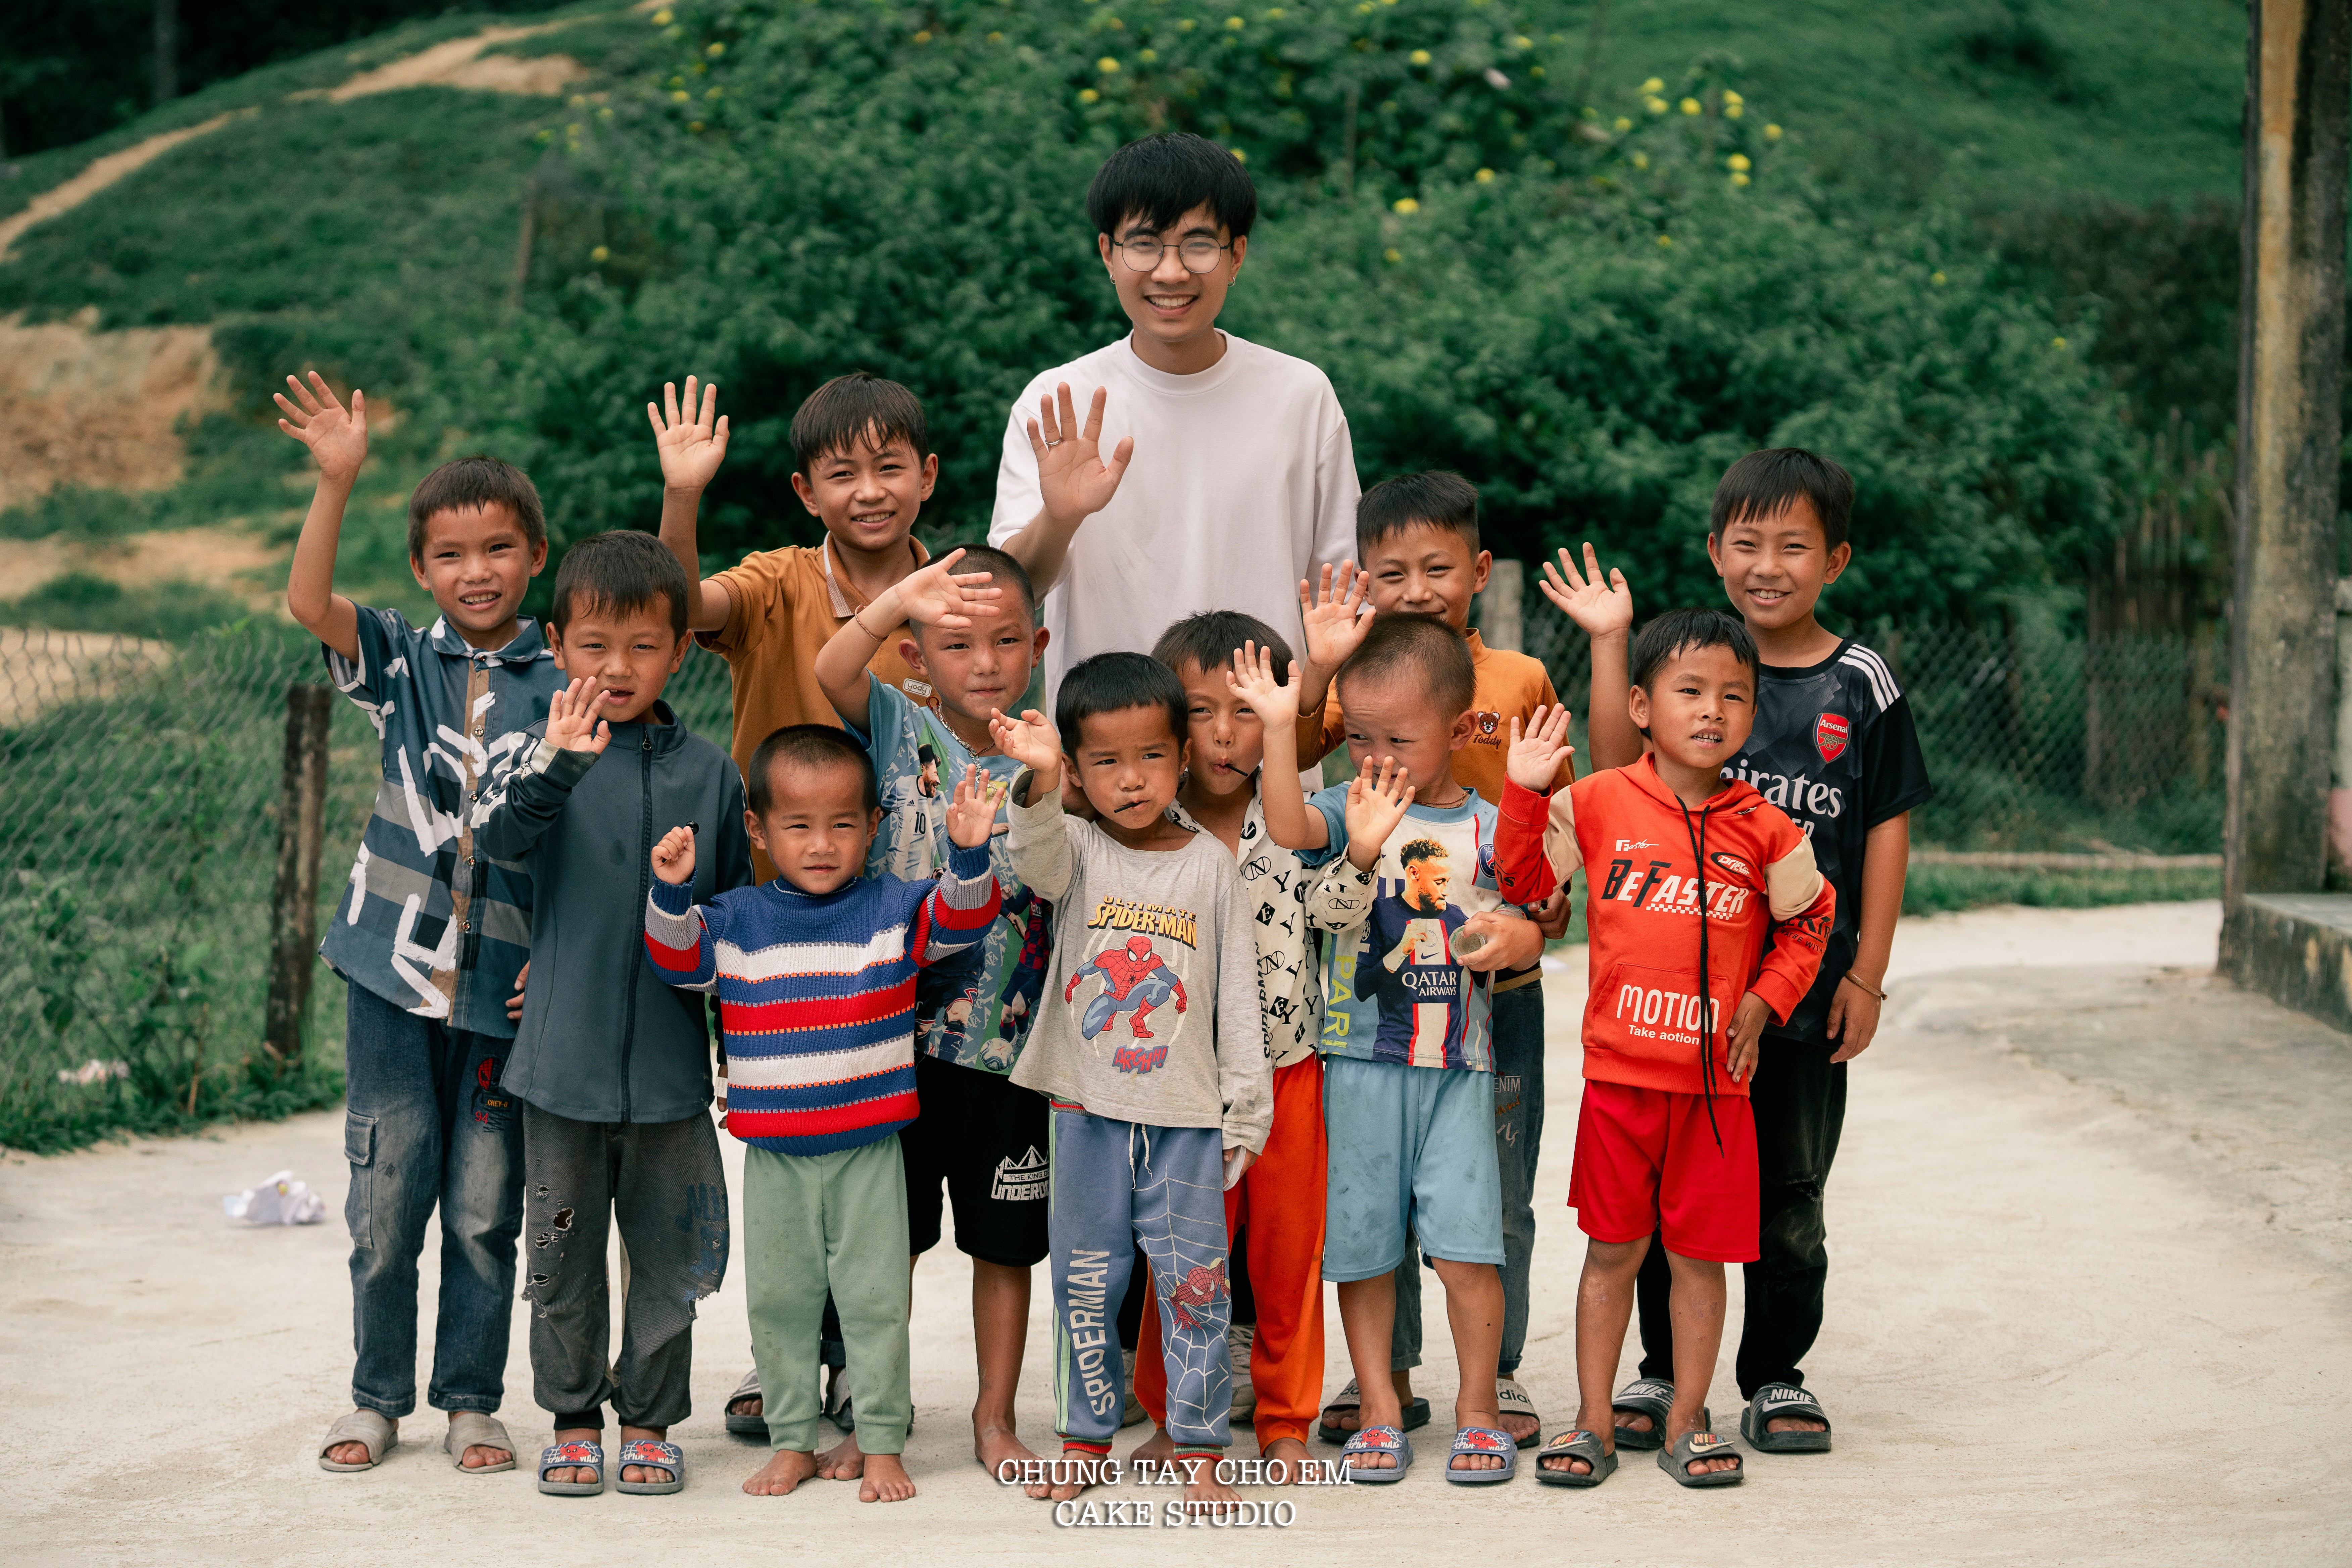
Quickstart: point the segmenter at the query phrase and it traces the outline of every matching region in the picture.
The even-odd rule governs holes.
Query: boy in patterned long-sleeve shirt
[[[647,953],[671,985],[717,994],[729,1065],[729,1129],[744,1141],[750,1318],[773,1458],[742,1485],[752,1495],[783,1495],[817,1472],[813,1443],[821,1409],[814,1364],[805,1354],[831,1288],[858,1398],[862,1500],[900,1500],[915,1494],[900,1458],[911,1414],[908,1356],[910,1255],[899,1131],[917,1116],[913,1037],[917,970],[978,942],[997,917],[999,896],[987,855],[995,805],[978,770],[968,771],[945,815],[952,846],[945,875],[932,883],[860,874],[881,815],[877,778],[866,752],[837,729],[799,724],[769,735],[751,756],[746,830],[780,871],[776,880],[692,903],[693,833],[676,828],[656,847],[646,918]]]

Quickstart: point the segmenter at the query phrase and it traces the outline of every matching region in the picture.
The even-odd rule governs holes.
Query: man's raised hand
[[[1360,868],[1368,870],[1403,818],[1416,793],[1403,767],[1392,759],[1383,759],[1377,773],[1360,772],[1349,784],[1344,810],[1349,839],[1349,858]]]
[[[990,728],[992,739],[1000,752],[1032,769],[1043,789],[1059,790],[1063,750],[1058,733],[1044,714],[1034,710],[1025,710],[1017,720],[1007,716],[1000,709],[992,710]]]
[[[1514,715],[1510,722],[1511,742],[1507,753],[1507,774],[1511,782],[1532,793],[1547,795],[1551,792],[1561,759],[1573,754],[1573,748],[1565,742],[1570,712],[1563,706],[1538,705],[1530,716],[1523,737],[1520,720]]]
[[[1272,648],[1258,646],[1252,640],[1234,652],[1232,668],[1227,673],[1228,687],[1268,726],[1296,724],[1297,710],[1296,706],[1299,668],[1295,659],[1289,664],[1287,683],[1276,678],[1274,671]]]
[[[1363,601],[1370,582],[1370,574],[1359,570],[1352,560],[1339,566],[1336,584],[1333,566],[1323,565],[1316,586],[1301,579],[1298,588],[1308,663],[1328,677],[1361,645],[1371,620],[1363,611]]]
[[[585,677],[573,679],[565,689],[555,693],[551,700],[545,736],[548,742],[561,750],[583,752],[600,757],[611,740],[609,724],[596,716],[604,686],[600,677]]]
[[[681,887],[692,881],[696,861],[695,836],[691,826],[675,826],[665,834],[653,849],[651,858],[653,871],[666,884]]]
[[[950,630],[968,629],[973,614],[993,607],[1003,595],[987,572],[954,573],[951,568],[967,552],[959,547],[903,579],[896,587],[899,610],[907,620]]]
[[[345,486],[352,482],[366,456],[367,443],[363,394],[355,388],[349,409],[340,403],[316,371],[310,373],[310,387],[290,374],[286,379],[295,396],[291,401],[282,393],[274,396],[284,416],[278,420],[280,429],[310,448],[323,480]]]
[[[994,820],[1000,794],[991,777],[975,765],[968,765],[963,777],[957,782],[946,817],[950,837],[953,843],[964,848],[984,848],[994,831]]]
[[[1584,568],[1580,573],[1566,547],[1558,550],[1559,568],[1548,562],[1543,564],[1543,579],[1538,585],[1545,596],[1592,638],[1629,633],[1633,620],[1633,599],[1622,571],[1612,568],[1604,581],[1594,547],[1588,542],[1582,546]]]
[[[1099,452],[1099,439],[1107,399],[1107,388],[1096,388],[1083,426],[1078,423],[1069,385],[1059,384],[1055,396],[1040,398],[1039,418],[1025,423],[1037,468],[1041,498],[1045,513],[1059,520],[1080,520],[1101,510],[1114,497],[1133,452],[1133,437],[1123,437],[1106,461]]]
[[[698,379],[691,375],[687,378],[683,416],[675,383],[665,383],[663,408],[648,402],[646,411],[655,435],[666,489],[699,492],[713,479],[723,460],[729,439],[729,421],[723,416],[715,416],[716,384],[702,384],[698,414],[697,408]]]

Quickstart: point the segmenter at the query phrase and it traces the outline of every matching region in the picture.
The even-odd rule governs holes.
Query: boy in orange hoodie
[[[1555,708],[1513,739],[1496,837],[1496,881],[1506,900],[1536,902],[1578,868],[1587,868],[1591,984],[1583,1024],[1585,1083],[1570,1197],[1590,1242],[1577,1303],[1580,1417],[1538,1453],[1538,1477],[1549,1485],[1595,1486],[1616,1468],[1612,1394],[1642,1261],[1654,1230],[1669,1254],[1676,1352],[1675,1399],[1666,1419],[1659,1465],[1685,1487],[1734,1486],[1744,1471],[1704,1405],[1719,1345],[1727,1300],[1722,1265],[1758,1257],[1757,1163],[1748,1090],[1767,1018],[1784,1020],[1811,987],[1830,931],[1835,894],[1816,868],[1805,834],[1746,783],[1722,777],[1752,728],[1759,676],[1758,649],[1741,625],[1712,610],[1675,610],[1651,622],[1633,647],[1630,716],[1653,750],[1633,765],[1600,772],[1553,793],[1568,716]]]

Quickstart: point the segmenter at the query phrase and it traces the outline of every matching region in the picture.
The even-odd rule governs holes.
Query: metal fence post
[[[1524,564],[1516,559],[1497,558],[1492,563],[1488,583],[1479,596],[1479,634],[1486,647],[1517,652],[1524,651],[1523,616]]]
[[[314,960],[315,909],[322,841],[332,693],[329,686],[297,681],[289,684],[276,870],[273,893],[272,950],[265,1021],[264,1047],[283,1066],[299,1059]]]

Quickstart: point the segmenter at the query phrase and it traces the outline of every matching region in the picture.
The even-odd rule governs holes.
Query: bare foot
[[[1580,1405],[1575,1431],[1595,1432],[1603,1438],[1603,1452],[1615,1452],[1615,1427],[1622,1423],[1594,1425],[1601,1413]],[[1593,1466],[1582,1458],[1569,1458],[1555,1454],[1548,1457],[1538,1455],[1538,1463],[1539,1468],[1581,1476],[1591,1473]],[[1559,1441],[1559,1435],[1556,1434],[1554,1441]]]
[[[667,1467],[630,1464],[622,1468],[619,1479],[635,1483],[666,1483],[677,1478]],[[625,1425],[619,1429],[622,1445],[641,1440],[666,1441],[667,1428],[638,1427]]]
[[[1240,1495],[1230,1486],[1215,1479],[1216,1458],[1190,1457],[1181,1461],[1192,1478],[1184,1488],[1182,1505],[1189,1512],[1213,1505],[1241,1502]]]
[[[1157,1428],[1153,1436],[1137,1447],[1129,1456],[1129,1464],[1147,1461],[1156,1467],[1163,1467],[1175,1462],[1176,1448],[1171,1436],[1163,1425]]]
[[[819,1475],[827,1479],[839,1480],[859,1479],[864,1473],[866,1458],[858,1447],[854,1430],[836,1446],[817,1455],[816,1461]]]
[[[1499,1453],[1474,1451],[1452,1455],[1448,1468],[1456,1471],[1488,1470],[1500,1468],[1505,1461]],[[1492,1437],[1474,1436],[1470,1440],[1475,1443],[1492,1443]]]
[[[1023,1444],[1011,1426],[984,1423],[976,1415],[974,1425],[974,1456],[992,1479],[1017,1472],[1004,1469],[1007,1464],[1015,1466],[1039,1462],[1040,1457]]]
[[[1321,1421],[1338,1430],[1351,1433],[1360,1429],[1360,1409],[1341,1411],[1327,1405],[1321,1413]],[[1410,1408],[1414,1396],[1411,1391],[1411,1369],[1399,1369],[1392,1373],[1392,1384],[1401,1408]]]
[[[551,1481],[594,1484],[602,1479],[599,1470],[593,1466],[580,1466],[572,1468],[556,1468],[548,1471],[545,1479]],[[602,1428],[557,1429],[553,1435],[554,1444],[601,1442]]]
[[[1798,1416],[1779,1416],[1768,1420],[1766,1426],[1768,1432],[1823,1432],[1829,1429],[1825,1422],[1809,1417]]]
[[[905,1500],[916,1496],[916,1489],[908,1474],[898,1455],[877,1454],[863,1457],[863,1481],[858,1494],[860,1502]]]
[[[1685,1415],[1678,1407],[1669,1413],[1664,1430],[1664,1447],[1670,1453],[1685,1436],[1706,1429],[1701,1424],[1696,1410]],[[1722,1471],[1738,1471],[1743,1468],[1741,1460],[1734,1454],[1721,1458],[1696,1460],[1689,1465],[1687,1472],[1695,1477]]]
[[[1095,1482],[1081,1478],[1100,1473],[1098,1468],[1108,1463],[1107,1457],[1085,1451],[1066,1449],[1057,1460],[1048,1467],[1046,1483],[1027,1486],[1025,1495],[1034,1500],[1059,1502],[1073,1500],[1090,1489]],[[1066,1478],[1058,1480],[1049,1479],[1057,1475]]]
[[[763,1414],[763,1397],[760,1394],[754,1394],[731,1402],[727,1407],[727,1415],[738,1416],[758,1416]]]
[[[757,1496],[784,1496],[794,1490],[800,1483],[817,1475],[817,1460],[811,1452],[779,1449],[774,1452],[766,1465],[743,1481],[741,1489],[746,1494]]]
[[[1277,1439],[1262,1449],[1260,1458],[1269,1465],[1268,1479],[1275,1484],[1286,1484],[1304,1476],[1298,1467],[1311,1458],[1304,1443],[1297,1439],[1285,1437]]]
[[[489,1466],[510,1462],[515,1456],[509,1450],[483,1445],[472,1445],[464,1449],[459,1461],[463,1468],[478,1469]],[[450,1417],[453,1424],[459,1413],[451,1411]],[[349,1460],[341,1460],[338,1462],[360,1462]],[[338,1446],[346,1448],[352,1445]]]
[[[1647,1433],[1654,1430],[1654,1425],[1650,1416],[1644,1414],[1621,1409],[1613,1411],[1613,1419],[1611,1424],[1618,1432]]]
[[[1538,1435],[1540,1431],[1540,1423],[1538,1418],[1516,1412],[1505,1411],[1500,1414],[1498,1427],[1510,1435],[1515,1443],[1521,1443]],[[1515,1378],[1503,1380],[1517,1386]]]
[[[366,1445],[357,1442],[346,1442],[335,1445],[327,1449],[324,1457],[332,1463],[353,1465],[365,1465],[369,1458]],[[399,1422],[395,1419],[391,1422],[395,1439]],[[468,1449],[469,1454],[486,1450]]]

